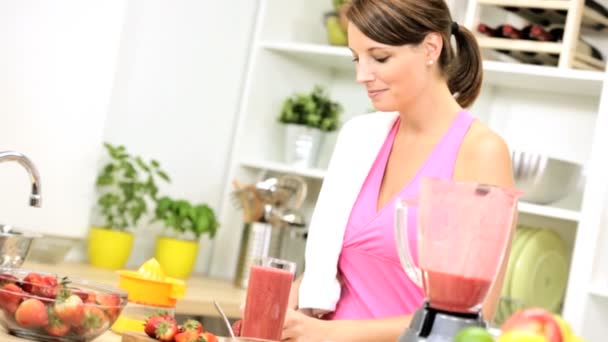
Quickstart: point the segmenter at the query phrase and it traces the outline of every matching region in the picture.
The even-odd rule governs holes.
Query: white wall
[[[159,160],[174,180],[171,184],[161,188],[171,195],[208,203],[218,214],[226,177],[235,121],[254,20],[257,1],[247,0],[219,1],[178,0],[171,1],[149,0],[134,0],[127,3],[126,17],[114,89],[104,138],[109,142],[124,144],[134,153]],[[153,244],[158,228],[141,225],[136,238],[136,245],[129,262],[131,266],[138,265],[153,254]],[[210,260],[211,244],[204,238],[197,266],[197,271],[205,271]]]
[[[0,167],[0,222],[44,233],[71,236],[84,236],[88,228],[89,215],[94,193],[93,185],[114,76],[124,12],[124,2],[97,0],[82,1],[78,0],[15,0],[0,2],[0,109],[0,150],[17,150],[29,156],[37,166],[42,177],[43,209],[28,208],[29,180],[24,170],[15,163],[3,163]]]
[[[257,2],[250,0],[215,2],[192,0],[163,1],[157,0],[108,1],[98,0],[58,0],[51,2],[39,0],[15,0],[0,2],[0,91],[0,150],[15,149],[29,156],[38,166],[43,182],[43,209],[28,208],[29,179],[19,165],[7,163],[0,165],[0,221],[43,233],[85,238],[91,221],[91,210],[96,198],[94,180],[101,163],[102,141],[123,144],[133,153],[159,160],[173,179],[173,183],[162,188],[168,194],[207,203],[218,211],[224,184],[235,119]],[[138,265],[153,254],[153,243],[157,229],[141,225],[129,266]],[[197,271],[205,271],[209,262],[211,244],[204,240]],[[84,260],[84,244],[70,255],[69,260]]]

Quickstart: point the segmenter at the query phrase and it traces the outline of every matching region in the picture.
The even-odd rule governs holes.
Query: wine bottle
[[[503,38],[502,29],[503,24],[495,28],[489,26],[489,25],[483,23],[479,23],[477,28],[478,32],[479,32],[487,36],[495,38]],[[498,52],[506,54],[510,54],[510,50],[505,50],[499,49]]]
[[[537,24],[533,24],[530,30],[529,35],[530,39],[540,41],[556,41],[555,36],[546,30],[541,26]],[[563,37],[563,32],[562,35]]]
[[[489,25],[483,23],[479,23],[477,28],[478,32],[490,37],[501,38],[503,37],[502,29],[503,25],[501,25],[495,28],[489,26]]]
[[[543,27],[537,24],[532,24],[525,27],[520,31],[512,33],[513,35],[518,37],[518,39],[538,40],[542,40],[546,41],[550,40],[550,36],[543,28]],[[532,51],[522,51],[522,53],[529,60],[531,64],[547,65],[556,66],[559,60],[559,55],[557,54],[540,53]]]
[[[548,41],[559,42],[563,41],[564,30],[564,26],[562,25],[549,25],[545,30],[547,33],[549,37]]]
[[[484,23],[480,23],[477,28],[478,32],[479,32],[489,37],[498,38],[506,38],[503,33],[504,29],[507,24],[500,25],[496,27],[492,27]],[[524,52],[502,49],[496,49],[497,52],[507,55],[521,62],[527,63],[531,63],[532,61]]]
[[[504,24],[502,30],[503,36],[507,38],[514,39],[530,39],[530,31],[532,27],[532,25],[528,25],[523,28],[520,30],[509,24]]]
[[[595,47],[588,42],[581,38],[580,37],[575,51],[584,55],[587,55],[599,60],[604,61],[604,57],[600,51]],[[545,30],[548,36],[548,41],[559,42],[563,41],[564,30],[564,26],[560,25],[551,25]]]

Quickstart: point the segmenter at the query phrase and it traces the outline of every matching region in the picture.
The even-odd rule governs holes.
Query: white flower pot
[[[286,124],[285,135],[284,157],[286,163],[296,167],[309,168],[315,167],[317,162],[321,144],[324,136],[324,132],[318,129],[296,124]]]

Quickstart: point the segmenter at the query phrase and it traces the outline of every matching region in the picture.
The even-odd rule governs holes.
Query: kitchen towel
[[[299,308],[311,311],[312,315],[317,316],[334,311],[340,296],[341,287],[337,279],[338,261],[342,246],[345,229],[351,211],[369,171],[393,124],[398,117],[398,112],[378,112],[355,117],[347,122],[340,131],[309,226],[309,231],[305,255],[305,269],[299,292]]]

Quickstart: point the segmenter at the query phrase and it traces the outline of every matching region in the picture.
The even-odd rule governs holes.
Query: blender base
[[[453,313],[434,309],[427,304],[416,311],[409,326],[399,338],[397,342],[414,342],[418,341],[439,342],[451,342],[456,334],[463,328],[471,326],[477,326],[485,328],[486,325],[480,313],[474,314],[467,314]]]

